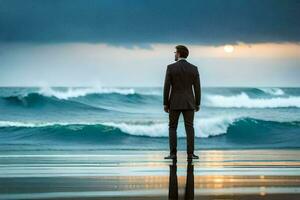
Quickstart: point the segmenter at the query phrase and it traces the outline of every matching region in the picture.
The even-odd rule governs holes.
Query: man
[[[183,114],[185,127],[187,138],[187,148],[188,160],[193,159],[198,159],[199,157],[194,154],[194,112],[199,110],[200,106],[201,94],[200,79],[198,69],[196,66],[190,63],[186,59],[189,54],[189,50],[184,45],[177,45],[175,53],[175,60],[176,62],[167,66],[164,85],[163,96],[163,100],[164,108],[165,112],[169,113],[169,135],[170,155],[165,157],[165,159],[177,159],[177,132],[178,120],[181,112]],[[194,94],[192,93],[194,88]]]

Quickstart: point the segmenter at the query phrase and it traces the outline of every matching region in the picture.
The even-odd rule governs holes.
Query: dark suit
[[[176,62],[167,66],[166,74],[165,78],[163,94],[163,104],[169,108],[169,131],[170,153],[175,155],[177,152],[177,131],[178,121],[181,111],[183,114],[184,120],[187,137],[187,153],[192,154],[194,150],[194,128],[193,124],[194,118],[194,113],[197,106],[200,106],[201,96],[200,76],[199,75],[198,68],[194,65],[185,60],[180,60]]]

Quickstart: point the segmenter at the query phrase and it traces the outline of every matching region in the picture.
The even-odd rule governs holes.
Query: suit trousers
[[[187,153],[189,154],[193,154],[194,152],[194,134],[195,136],[194,129],[194,116],[195,110],[169,110],[169,138],[170,154],[176,154],[177,152],[177,132],[178,122],[180,114],[181,112],[183,115],[185,128],[187,141]]]

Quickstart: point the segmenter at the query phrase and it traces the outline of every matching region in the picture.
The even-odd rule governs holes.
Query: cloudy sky
[[[188,61],[198,66],[203,86],[300,86],[300,1],[292,0],[214,0],[205,1],[149,0],[31,0],[22,1],[10,0],[0,0],[0,86],[91,86],[95,85],[110,86],[161,86],[163,82],[166,66],[174,61],[174,47],[178,44],[185,44],[190,50]]]

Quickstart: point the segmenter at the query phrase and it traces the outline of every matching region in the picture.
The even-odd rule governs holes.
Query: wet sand
[[[178,152],[177,163],[162,158],[169,153],[165,151],[131,151],[108,150],[104,151],[90,151],[78,152],[74,151],[28,152],[11,151],[7,152],[0,152],[0,199],[221,199],[300,199],[300,150],[220,150],[216,151],[206,150],[195,152],[201,158],[192,162],[187,162],[185,152]]]

